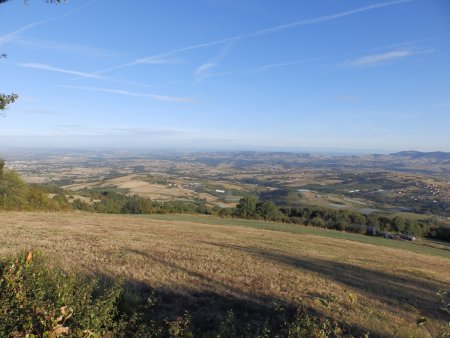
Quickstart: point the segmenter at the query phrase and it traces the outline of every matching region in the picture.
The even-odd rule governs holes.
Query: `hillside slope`
[[[301,233],[297,234],[221,224],[204,224],[180,218],[171,221],[132,216],[79,213],[41,213],[1,212],[0,217],[0,255],[30,249],[41,249],[66,269],[100,273],[108,276],[124,278],[131,283],[158,289],[168,314],[179,315],[185,308],[192,312],[193,320],[202,322],[206,327],[219,318],[223,318],[228,308],[239,310],[250,305],[254,314],[270,304],[300,304],[319,314],[344,321],[360,332],[370,332],[374,335],[433,336],[440,332],[446,318],[440,311],[435,292],[446,288],[450,279],[450,262],[448,258],[426,255],[368,244]],[[423,315],[428,319],[424,326],[417,326],[416,320]]]

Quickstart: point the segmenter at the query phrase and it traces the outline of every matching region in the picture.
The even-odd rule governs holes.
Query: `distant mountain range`
[[[402,152],[398,152],[390,154],[390,156],[407,158],[412,159],[427,159],[447,162],[445,161],[450,161],[450,152],[431,152],[409,151],[400,151]]]

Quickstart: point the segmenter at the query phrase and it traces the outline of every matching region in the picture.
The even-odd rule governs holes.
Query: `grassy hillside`
[[[380,237],[370,236],[359,234],[351,233],[316,227],[282,223],[252,220],[219,218],[213,216],[199,215],[160,214],[144,215],[143,217],[153,219],[171,221],[188,221],[205,224],[216,224],[232,226],[240,226],[258,229],[285,232],[295,234],[306,234],[320,236],[337,239],[342,239],[392,248],[401,249],[413,252],[450,258],[450,243],[446,242],[429,240],[421,238],[414,242],[402,240],[393,240]]]
[[[441,309],[435,292],[448,288],[450,277],[450,261],[447,250],[425,247],[404,242],[376,240],[370,244],[363,242],[373,240],[367,237],[311,228],[260,222],[226,220],[207,217],[177,216],[139,216],[78,213],[43,213],[1,212],[0,217],[0,255],[31,249],[41,249],[52,257],[53,264],[72,271],[79,270],[116,278],[120,276],[143,291],[156,287],[162,305],[158,312],[175,319],[188,310],[196,327],[206,332],[226,319],[228,310],[233,309],[234,313],[250,324],[262,326],[268,317],[266,309],[281,304],[286,308],[301,305],[311,313],[341,321],[356,333],[370,332],[372,336],[404,336],[427,337],[439,335],[447,319]],[[423,325],[417,325],[417,320],[423,317],[428,318]]]

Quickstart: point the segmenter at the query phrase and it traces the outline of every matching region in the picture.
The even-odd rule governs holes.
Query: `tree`
[[[367,230],[368,234],[372,235],[376,235],[378,231],[379,233],[380,227],[380,221],[377,215],[367,215]]]
[[[236,213],[238,217],[249,218],[255,217],[256,215],[256,206],[258,199],[254,196],[250,195],[242,198],[239,202],[236,207]]]
[[[392,229],[397,232],[403,232],[405,229],[405,219],[400,216],[396,216],[391,222]]]
[[[332,224],[329,224],[329,227],[333,227],[338,230],[344,230],[348,228],[352,222],[351,219],[350,215],[348,211],[341,211],[336,213],[330,220]]]
[[[419,236],[422,236],[422,229],[417,222],[418,221],[408,219],[406,220],[405,221],[404,232],[408,234]]]
[[[0,184],[0,209],[7,210],[19,210],[25,208],[28,204],[27,200],[29,188],[28,186],[16,172],[12,171],[4,170],[1,177]]]
[[[121,213],[132,214],[147,214],[152,212],[152,204],[150,200],[137,196],[133,196],[133,197],[129,199],[121,209]]]
[[[0,112],[6,109],[8,105],[8,104],[13,103],[16,99],[17,101],[18,95],[16,94],[6,94],[0,93]],[[4,53],[0,55],[0,58],[6,58],[8,54],[4,54]],[[2,3],[2,0],[0,0],[0,3]]]
[[[349,215],[351,223],[360,224],[365,224],[366,222],[366,217],[362,214],[358,212],[353,212]]]
[[[280,219],[282,215],[281,214],[278,207],[272,202],[270,201],[263,201],[256,204],[256,214],[261,217],[265,220],[276,220]]]
[[[18,99],[18,95],[13,93],[14,94],[6,94],[0,93],[0,111],[2,111],[6,109],[8,105],[14,102]]]
[[[0,115],[1,117],[3,111],[6,110],[8,105],[15,102],[18,98],[18,95],[13,93],[14,94],[6,94],[0,93]],[[65,2],[68,0],[45,0],[45,2],[50,3],[58,3]],[[13,0],[0,0],[0,4],[3,4]],[[7,54],[3,53],[1,55],[0,53],[0,58],[6,58]],[[25,0],[26,4],[29,1]]]
[[[325,221],[319,216],[314,216],[309,222],[310,225],[317,227],[325,227]]]
[[[380,229],[384,231],[388,231],[392,230],[391,221],[389,217],[383,216],[381,216],[378,218]]]

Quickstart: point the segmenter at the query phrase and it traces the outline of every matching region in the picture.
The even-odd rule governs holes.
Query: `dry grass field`
[[[361,332],[370,332],[371,336],[432,337],[441,332],[446,319],[440,310],[435,291],[449,289],[450,275],[450,260],[447,255],[439,256],[359,242],[301,232],[277,231],[245,226],[230,221],[226,224],[213,218],[208,218],[208,222],[195,222],[193,218],[180,216],[169,219],[123,215],[109,215],[82,213],[45,213],[1,212],[0,217],[0,256],[31,249],[40,249],[57,264],[68,270],[78,270],[123,278],[136,284],[157,288],[167,304],[167,312],[187,307],[194,317],[210,318],[223,313],[227,307],[251,303],[256,309],[271,303],[300,304],[321,315],[345,321]],[[423,316],[427,318],[425,325],[417,326],[417,319]]]
[[[63,188],[75,191],[92,188],[114,188],[126,190],[128,195],[137,195],[157,201],[186,200],[190,200],[203,199],[209,206],[230,207],[234,207],[237,203],[227,203],[223,202],[217,197],[205,192],[199,193],[192,189],[185,187],[189,181],[178,179],[171,179],[172,184],[150,183],[145,180],[146,175],[140,175],[132,174],[118,177],[101,182],[79,183],[63,186]],[[224,183],[228,189],[242,190],[239,186]],[[213,182],[217,184],[222,182]]]

